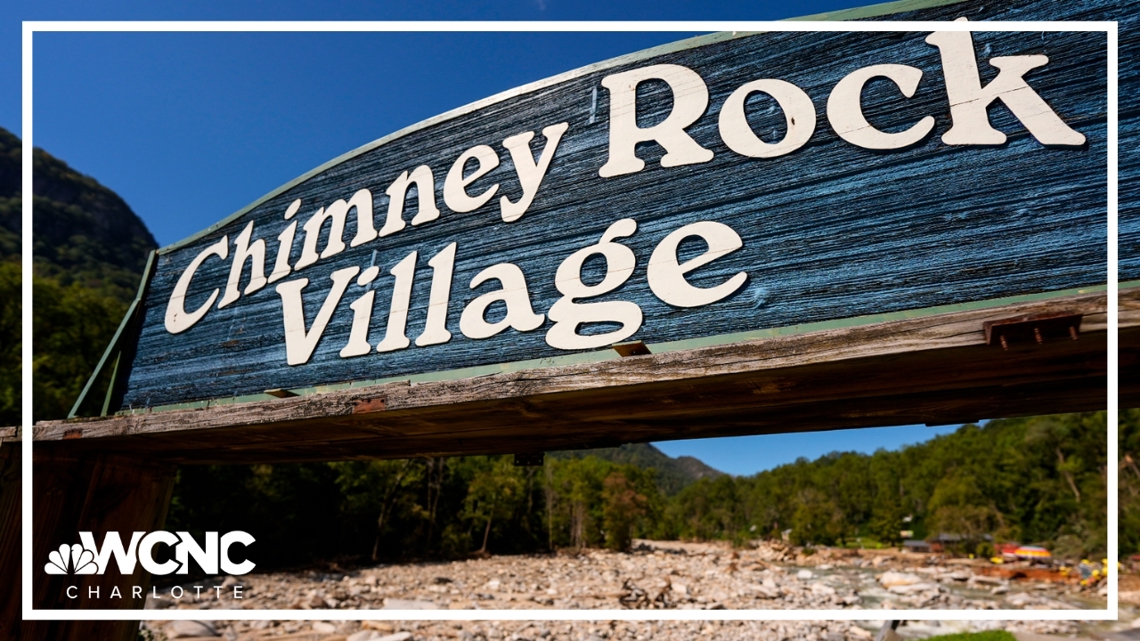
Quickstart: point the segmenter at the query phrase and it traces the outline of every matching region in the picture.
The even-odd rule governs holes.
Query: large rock
[[[419,600],[405,599],[385,598],[383,609],[390,610],[431,610],[440,609],[438,605],[432,602]]]
[[[917,584],[923,582],[922,578],[914,574],[901,572],[889,571],[884,573],[879,577],[879,581],[882,586],[889,589],[896,586],[901,586]]]
[[[382,635],[374,630],[369,630],[365,629],[358,632],[348,637],[346,641],[407,641],[413,637],[411,633],[405,631],[386,635]]]
[[[938,593],[938,586],[930,583],[920,582],[918,583],[909,583],[892,585],[888,587],[888,591],[895,594],[914,594],[922,592],[932,591]]]
[[[165,631],[168,639],[190,638],[197,637],[217,637],[219,635],[212,623],[208,622],[192,621],[174,621],[169,624]]]
[[[813,583],[810,589],[813,594],[819,596],[835,596],[837,593],[835,589],[823,583]]]

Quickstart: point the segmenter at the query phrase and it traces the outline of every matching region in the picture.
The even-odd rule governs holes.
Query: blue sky
[[[495,93],[608,58],[680,39],[692,33],[390,33],[330,34],[46,33],[35,36],[34,143],[118,192],[150,228],[161,245],[172,243],[220,220],[278,186],[336,156],[406,126]],[[322,3],[238,1],[231,2],[160,3],[140,0],[93,3],[20,0],[0,8],[0,84],[7,89],[0,103],[0,126],[21,133],[19,20],[764,20],[779,19],[868,4],[859,0],[783,0],[779,2],[640,0],[629,2],[571,2],[564,0],[520,0],[508,2]],[[746,475],[803,457],[813,458],[837,450],[871,451],[922,441],[954,429],[913,426],[817,433],[683,441],[659,444],[669,455],[693,455],[726,472]]]

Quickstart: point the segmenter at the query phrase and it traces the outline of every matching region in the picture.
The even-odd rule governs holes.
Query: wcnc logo
[[[113,556],[120,574],[129,575],[134,573],[136,563],[154,576],[189,573],[189,559],[193,559],[206,574],[242,575],[254,570],[255,564],[248,560],[236,563],[230,558],[230,548],[235,544],[247,546],[255,542],[254,536],[242,531],[232,531],[220,536],[218,532],[206,532],[204,544],[200,545],[188,532],[155,531],[150,533],[133,532],[129,545],[125,547],[118,532],[108,532],[101,546],[97,546],[91,532],[79,532],[81,544],[63,545],[48,554],[48,562],[43,569],[49,575],[79,575],[104,574]],[[155,547],[161,544],[173,548],[174,558],[159,562],[154,559]]]

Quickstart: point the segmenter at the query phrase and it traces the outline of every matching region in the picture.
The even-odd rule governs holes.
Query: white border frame
[[[1107,464],[1108,607],[1103,610],[692,610],[371,610],[219,610],[33,609],[33,572],[41,566],[33,560],[32,509],[32,263],[33,35],[37,32],[574,32],[702,32],[725,31],[851,32],[952,31],[1005,32],[1104,32],[1107,36],[1107,111],[1108,271],[1107,277],[1108,349],[1107,461],[1119,459],[1118,444],[1118,113],[1118,31],[1116,22],[944,22],[928,21],[804,22],[738,21],[653,22],[500,22],[478,21],[264,22],[70,21],[52,22],[35,21],[22,23],[22,274],[22,418],[22,617],[26,620],[309,620],[316,621],[375,620],[524,620],[528,621],[767,620],[807,621],[814,620],[1118,620],[1118,465]],[[525,87],[535,87],[562,77],[558,76]]]

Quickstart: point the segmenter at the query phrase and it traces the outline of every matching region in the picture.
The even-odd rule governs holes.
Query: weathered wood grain
[[[21,600],[18,593],[22,562],[21,527],[21,444],[0,439],[0,578],[0,628],[0,637],[11,639],[20,638]]]
[[[36,560],[36,569],[33,573],[33,602],[37,608],[70,609],[142,609],[146,598],[132,598],[131,585],[142,586],[144,595],[149,589],[151,576],[138,564],[131,575],[119,575],[115,569],[105,575],[48,575],[40,570],[50,551],[62,544],[78,543],[78,531],[90,531],[100,542],[108,532],[121,532],[127,539],[133,531],[151,532],[162,528],[174,483],[174,468],[168,464],[107,452],[87,456],[70,448],[45,443],[34,448],[33,457],[34,510],[32,527],[35,534],[32,558]],[[70,621],[49,621],[25,622],[16,638],[32,641],[85,641],[91,639],[128,639],[137,635],[138,622],[124,621],[75,624]],[[84,598],[68,599],[65,590],[73,585]],[[118,585],[122,597],[112,597],[112,587]],[[19,550],[18,542],[7,538],[3,543],[16,542],[15,549]],[[93,596],[89,589],[98,589],[98,596]]]
[[[607,361],[416,384],[395,383],[261,402],[38,423],[35,428],[36,442],[65,441],[68,447],[149,452],[152,456],[180,462],[332,459],[539,450],[639,441],[913,423],[941,423],[1001,416],[1103,408],[1107,402],[1105,293],[1093,293],[1056,299]],[[983,325],[987,320],[1061,312],[1082,314],[1080,338],[1011,345],[1008,351],[985,345]],[[1134,376],[1140,351],[1140,288],[1123,291],[1120,301],[1122,398],[1140,402],[1140,377]]]
[[[525,274],[535,312],[546,313],[559,296],[552,279],[558,263],[572,252],[595,242],[612,221],[632,216],[640,228],[627,242],[639,260],[632,279],[604,300],[631,300],[639,304],[646,320],[632,339],[652,343],[1101,284],[1107,280],[1105,36],[1097,33],[977,33],[978,58],[1044,52],[1051,62],[1029,76],[1031,84],[1069,124],[1089,138],[1084,149],[1043,148],[1002,106],[993,108],[993,123],[1011,138],[997,148],[947,147],[938,139],[950,126],[937,50],[923,42],[924,34],[768,33],[716,42],[594,72],[447,120],[388,142],[269,198],[240,218],[182,248],[161,253],[145,302],[137,350],[112,408],[132,409],[348,381],[370,380],[563,355],[543,340],[551,321],[531,332],[508,331],[484,340],[466,339],[457,329],[464,304],[492,287],[467,287],[475,273],[498,262],[514,262]],[[198,325],[174,337],[164,330],[165,305],[179,275],[194,256],[226,234],[231,240],[252,220],[272,251],[288,203],[302,198],[301,222],[318,207],[368,186],[381,223],[389,200],[382,192],[397,175],[422,163],[433,167],[441,218],[355,248],[297,273],[310,279],[306,318],[314,318],[335,267],[380,265],[371,344],[382,338],[393,279],[386,271],[414,249],[420,254],[408,318],[408,337],[414,339],[424,327],[431,284],[426,260],[452,242],[459,242],[447,323],[454,337],[447,344],[341,359],[352,316],[347,305],[366,289],[352,284],[308,365],[286,365],[280,299],[271,285],[205,317]],[[783,78],[806,90],[820,114],[834,83],[856,68],[886,62],[916,66],[925,72],[917,95],[906,100],[888,83],[870,83],[863,98],[869,121],[884,129],[907,126],[926,114],[936,117],[935,134],[913,148],[887,153],[860,149],[838,139],[821,114],[815,134],[801,150],[776,159],[746,159],[730,151],[717,135],[717,111],[729,92],[758,77]],[[598,83],[608,74],[656,63],[680,64],[699,72],[709,86],[710,108],[688,132],[716,156],[707,164],[662,169],[656,144],[639,152],[647,164],[643,172],[604,180],[597,174],[607,155],[609,94]],[[700,219],[730,225],[744,240],[744,248],[702,269],[696,284],[712,284],[743,270],[748,282],[732,297],[697,310],[672,307],[654,297],[645,283],[645,262],[657,242],[673,229]],[[521,192],[502,142],[506,137],[561,122],[570,124],[537,198],[522,220],[506,224],[499,219],[498,196],[517,200]],[[1007,3],[968,2],[891,16],[904,19],[1135,19],[1129,11],[1110,1],[1045,4],[1025,0]],[[443,206],[442,177],[456,156],[477,143],[497,148],[504,162],[471,187],[477,192],[497,182],[501,188],[487,206],[459,215]],[[1121,157],[1121,278],[1140,278],[1136,188],[1137,162]],[[229,261],[206,262],[188,294],[193,308],[227,279]],[[779,137],[783,115],[758,95],[747,104],[752,125],[763,137]],[[1120,87],[1137,75],[1137,29],[1121,28]],[[1122,91],[1119,112],[1122,150],[1140,131],[1137,98]],[[667,89],[645,83],[643,125],[662,119],[670,105]],[[299,256],[303,233],[298,232],[292,256]],[[993,70],[982,64],[983,79],[992,79]],[[405,218],[417,211],[411,198]]]

